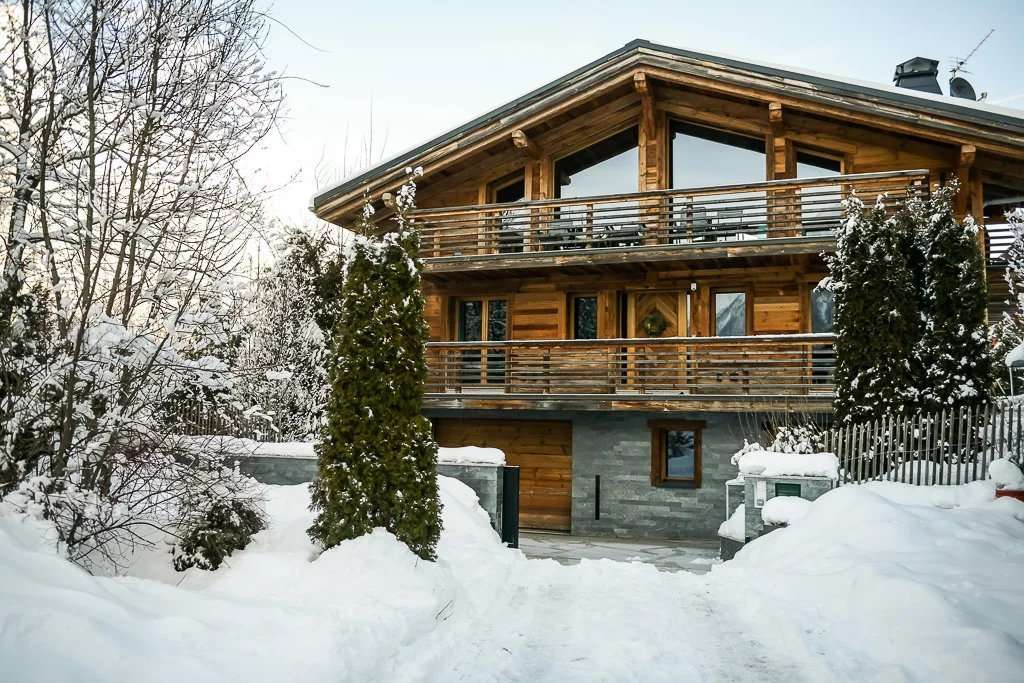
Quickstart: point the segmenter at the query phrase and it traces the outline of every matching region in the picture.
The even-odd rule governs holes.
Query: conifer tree
[[[426,374],[425,349],[427,334],[419,271],[418,236],[406,219],[415,199],[415,185],[410,181],[396,196],[394,230],[377,235],[370,221],[372,209],[368,203],[356,230],[358,234],[348,261],[332,348],[330,368],[330,395],[322,439],[318,449],[318,473],[312,487],[312,508],[317,514],[309,535],[327,548],[369,532],[376,527],[384,527],[423,559],[433,559],[441,526],[436,474],[437,449],[428,420],[420,414]]]
[[[908,210],[921,226],[922,250],[925,257],[925,285],[923,303],[923,326],[919,352],[922,370],[921,393],[922,407],[929,410],[962,405],[978,405],[988,400],[992,382],[992,368],[986,322],[987,292],[984,260],[978,240],[978,227],[969,215],[962,223],[955,219],[952,202],[958,188],[954,182],[938,190],[928,202],[916,198],[908,204]]]
[[[830,271],[830,286],[835,295],[836,370],[834,379],[836,388],[835,412],[840,420],[856,423],[869,420],[888,412],[910,412],[916,405],[919,370],[915,353],[919,336],[921,287],[917,275],[920,261],[913,219],[905,207],[888,213],[882,196],[870,209],[855,195],[844,202],[844,220],[838,231],[836,252],[827,258]]]

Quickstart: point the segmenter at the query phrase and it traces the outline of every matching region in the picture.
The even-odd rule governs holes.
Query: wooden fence
[[[905,416],[888,415],[866,423],[833,427],[824,433],[824,449],[836,454],[840,462],[840,483],[856,483],[874,480],[885,480],[920,485],[943,484],[960,484],[986,477],[988,465],[995,459],[1006,457],[1020,459],[1024,445],[1024,402],[1003,401],[975,407],[962,407],[930,413]]]
[[[263,442],[279,442],[283,440],[280,431],[271,417],[243,410],[230,406],[211,406],[200,401],[177,401],[168,406],[164,412],[165,417],[176,433],[188,436],[228,436],[251,439]]]

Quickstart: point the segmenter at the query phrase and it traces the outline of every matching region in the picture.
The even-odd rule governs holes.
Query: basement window
[[[652,486],[699,488],[701,481],[701,455],[703,422],[685,421],[649,421],[652,442],[651,475]]]

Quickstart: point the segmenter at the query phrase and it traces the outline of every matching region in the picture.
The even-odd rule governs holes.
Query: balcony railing
[[[421,234],[422,257],[429,258],[506,255],[583,250],[637,249],[806,236],[826,236],[838,226],[842,216],[841,202],[853,191],[872,203],[879,194],[889,207],[912,192],[928,193],[927,170],[852,175],[640,193],[418,210],[413,213]]]
[[[804,396],[830,397],[833,390],[834,336],[829,334],[728,337],[684,337],[632,339],[481,342],[439,342],[427,344],[428,394],[477,394],[526,396],[579,395],[635,396],[639,395],[750,396],[771,397]]]

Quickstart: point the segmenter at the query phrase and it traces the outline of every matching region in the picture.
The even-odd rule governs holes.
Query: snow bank
[[[880,482],[861,486],[844,486],[819,497],[793,525],[749,542],[733,560],[712,569],[713,587],[742,595],[750,620],[769,620],[760,649],[785,651],[795,658],[819,657],[822,669],[812,680],[890,680],[911,681],[1018,680],[1024,656],[1021,572],[1024,568],[1024,503],[993,499],[994,487],[978,481],[961,487],[918,487]],[[937,494],[927,489],[961,489]],[[946,503],[957,500],[961,506],[947,509]]]
[[[745,542],[745,504],[741,503],[729,518],[720,525],[718,532],[718,536],[741,542]]]
[[[250,456],[316,459],[315,444],[311,442],[261,442],[242,438],[219,436],[209,437],[188,437],[197,441],[201,440],[203,447],[212,448],[218,451],[241,457]],[[506,462],[504,453],[499,449],[468,446],[455,448],[438,447],[438,464],[473,464],[502,465]]]
[[[1016,464],[1007,459],[1000,458],[995,460],[989,464],[988,471],[988,478],[991,479],[997,488],[1020,489],[1024,488],[1024,474]]]
[[[795,496],[776,496],[765,501],[761,512],[763,523],[770,525],[789,525],[807,514],[811,505],[811,501]]]
[[[357,681],[391,679],[403,646],[437,627],[439,616],[454,603],[467,600],[466,590],[452,577],[455,564],[478,576],[490,572],[501,577],[516,554],[504,550],[471,489],[456,480],[439,477],[445,528],[439,544],[440,562],[423,562],[383,529],[347,542],[318,556],[305,531],[312,521],[307,486],[267,487],[270,528],[256,536],[250,547],[228,559],[228,566],[216,572],[173,573],[163,548],[158,562],[139,562],[132,566],[137,576],[109,578],[91,576],[58,556],[45,538],[47,527],[26,517],[0,513],[0,655],[4,680],[149,681]]]
[[[471,446],[453,448],[445,447],[438,447],[438,464],[472,464],[505,465],[505,453],[497,448],[487,448]]]
[[[771,477],[800,476],[814,476],[838,479],[839,460],[833,453],[780,453],[763,450],[745,450],[736,455],[733,460],[739,469],[740,475]]]

